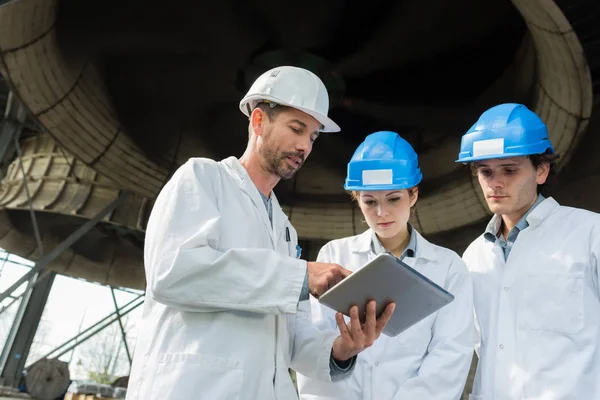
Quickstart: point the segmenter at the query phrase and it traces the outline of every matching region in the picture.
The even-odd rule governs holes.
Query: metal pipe
[[[11,295],[8,295],[7,298],[13,299],[10,303],[0,308],[0,315],[13,305],[17,300],[23,297],[26,293],[25,291],[19,295],[15,297]],[[38,283],[42,282],[44,278],[45,278],[50,274],[51,270],[44,270],[35,282],[31,288],[31,289],[35,288]],[[115,288],[118,290],[131,294],[141,296],[140,294],[132,291],[121,288]],[[95,284],[102,285],[102,284],[94,282],[88,282]],[[22,264],[21,265],[31,268],[32,267]]]
[[[20,305],[15,316],[10,330],[7,338],[4,344],[2,351],[0,355],[0,371],[4,372],[5,367],[9,357],[9,354],[13,345],[21,322],[25,313],[27,306],[28,301],[30,298],[33,292],[30,288],[37,278],[37,276],[32,276],[28,282],[28,286],[24,292],[25,295],[24,300]]]
[[[121,331],[123,342],[127,355],[130,365],[131,367],[132,361],[132,360],[130,352],[128,347],[126,333],[123,326],[120,312],[116,298],[114,293],[114,289],[111,287],[110,289],[118,320],[119,326]]]
[[[70,351],[81,344],[88,340],[95,335],[111,324],[116,320],[114,317],[113,319],[104,324],[104,325],[94,332],[90,333],[90,334],[73,345],[63,350],[59,353],[53,355],[53,358],[58,358]],[[123,312],[122,315],[123,317],[145,302],[142,300],[136,304],[130,309]]]
[[[7,297],[12,299],[12,301],[7,305],[0,308],[0,315],[4,312],[18,300],[23,297],[29,292],[27,291],[31,291],[50,274],[51,271],[47,270],[44,270],[38,277],[32,285],[22,293],[19,295],[15,297],[8,295]]]
[[[122,203],[127,195],[127,192],[121,191],[118,197],[109,204],[93,218],[89,220],[58,245],[50,252],[39,260],[32,268],[32,269],[19,279],[5,291],[0,294],[0,303],[6,298],[32,276],[38,272],[44,267],[50,263],[60,255],[64,250],[68,248],[88,232],[103,218],[111,212]]]
[[[63,343],[39,359],[49,358],[53,354],[73,341],[76,341],[75,346],[81,343],[77,341],[79,337],[84,335],[98,326],[115,316],[116,312],[110,314],[84,330],[80,332],[76,335]],[[129,306],[134,303],[138,300],[144,296],[141,295],[136,298],[132,300],[119,309],[120,311],[124,310]],[[112,320],[109,324],[113,322]]]

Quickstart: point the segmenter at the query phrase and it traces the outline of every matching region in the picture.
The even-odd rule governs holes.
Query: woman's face
[[[406,230],[410,214],[411,207],[415,204],[418,197],[418,188],[381,191],[364,191],[358,192],[358,203],[368,225],[380,238],[391,238]]]

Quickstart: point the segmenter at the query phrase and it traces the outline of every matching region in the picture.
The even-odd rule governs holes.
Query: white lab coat
[[[459,399],[463,391],[473,354],[474,339],[472,289],[468,272],[461,258],[453,251],[431,244],[417,233],[416,258],[406,257],[403,261],[454,295],[456,300],[394,338],[382,334],[372,346],[359,354],[354,373],[343,381],[330,383],[316,381],[310,377],[299,375],[297,379],[301,399],[306,400],[355,400],[398,400],[409,399],[444,400]],[[337,263],[351,270],[355,270],[376,256],[371,249],[372,229],[362,234],[329,242],[320,251],[317,261]],[[335,312],[319,303],[311,297],[312,320],[323,330],[336,331]]]
[[[482,235],[468,247],[463,256],[471,273],[474,289],[474,301],[480,340],[476,347],[479,359],[471,400],[537,400],[600,399],[600,306],[599,295],[600,215],[584,210],[561,206],[553,198],[547,198],[527,215],[529,226],[519,233],[506,263],[500,244],[487,241]],[[496,227],[501,220],[495,215]]]
[[[199,158],[192,158],[177,171],[158,196],[147,227],[145,247],[147,290],[127,395],[128,400],[228,399],[275,399],[279,400],[298,399],[287,367],[304,372],[318,379],[330,380],[329,360],[335,333],[321,334],[309,320],[309,301],[298,302],[306,271],[306,262],[296,258],[297,235],[273,194],[273,229],[260,194],[243,167],[234,156],[220,162]],[[290,241],[285,240],[288,229]]]

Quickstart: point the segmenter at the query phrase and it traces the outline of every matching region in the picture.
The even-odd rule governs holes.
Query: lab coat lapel
[[[402,262],[403,262],[412,268],[416,270],[418,268],[415,268],[417,261],[417,259],[413,257],[407,257],[409,256],[402,258]]]
[[[276,197],[274,192],[272,192],[271,197],[273,216],[273,223],[272,236],[273,242],[276,247],[278,240],[284,232],[283,231],[288,220],[288,216],[284,213]]]
[[[275,244],[275,240],[273,240],[273,230],[265,205],[257,188],[238,159],[233,156],[221,161],[230,168],[235,177],[237,177],[236,181],[243,192],[248,195],[257,209],[261,217],[261,219],[271,238],[273,247]],[[273,213],[275,216],[275,211],[273,208]]]

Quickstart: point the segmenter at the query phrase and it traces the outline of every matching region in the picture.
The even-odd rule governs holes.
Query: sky
[[[28,365],[54,349],[78,333],[115,311],[114,305],[109,286],[102,285],[60,275],[56,276],[26,363]],[[110,364],[110,371],[119,376],[129,375],[129,363],[118,324],[115,322],[93,338],[82,344],[72,351],[59,358],[70,363],[69,368],[72,379],[88,379],[89,372]],[[8,255],[8,260],[4,261],[7,257],[7,253],[0,249],[0,293],[4,291],[29,270],[33,263],[14,255]],[[130,352],[133,352],[137,332],[134,327],[136,321],[140,318],[142,307],[140,306],[123,318]],[[20,302],[17,302],[0,315],[0,344],[5,344],[13,321]],[[143,292],[131,290],[134,294],[119,290],[114,290],[118,305],[123,306]],[[25,284],[14,293],[19,294],[25,289]],[[0,304],[7,305],[11,299],[6,299]]]

